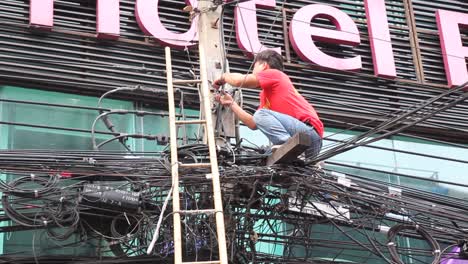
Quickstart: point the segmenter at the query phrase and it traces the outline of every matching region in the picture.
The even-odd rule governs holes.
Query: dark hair
[[[268,64],[270,68],[275,69],[282,71],[284,70],[283,61],[283,60],[282,56],[275,51],[270,49],[267,49],[257,54],[255,57],[254,63],[259,62],[264,62]]]

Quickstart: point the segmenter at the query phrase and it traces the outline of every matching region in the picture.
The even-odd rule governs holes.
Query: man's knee
[[[260,124],[264,123],[272,117],[271,112],[270,110],[266,109],[260,109],[256,111],[253,116],[254,120],[257,124],[260,123]]]

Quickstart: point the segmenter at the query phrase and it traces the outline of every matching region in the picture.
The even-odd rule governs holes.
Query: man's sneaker
[[[274,153],[277,149],[281,147],[283,145],[272,145],[271,148],[271,153]]]

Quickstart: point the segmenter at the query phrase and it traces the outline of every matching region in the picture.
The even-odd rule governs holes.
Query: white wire
[[[169,199],[171,196],[173,189],[174,186],[171,186],[171,187],[163,205],[158,221],[152,240],[147,250],[147,255],[150,255],[152,251],[159,236],[159,231],[163,218],[164,213],[168,203]]]

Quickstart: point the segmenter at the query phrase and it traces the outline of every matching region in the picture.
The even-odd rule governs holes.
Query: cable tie
[[[437,254],[441,252],[438,248],[437,250],[434,250],[434,254]]]
[[[38,190],[34,190],[34,197],[36,198],[40,197],[39,196]]]
[[[60,203],[63,203],[64,197],[62,197],[59,199]]]
[[[83,158],[83,160],[89,164],[94,165],[96,164],[96,160],[93,158]]]
[[[395,246],[395,243],[394,242],[390,242],[386,245],[389,246]]]
[[[418,231],[419,231],[420,226],[416,224],[415,226],[415,230]]]
[[[31,180],[34,181],[35,179],[35,174],[30,174]]]
[[[389,226],[379,225],[378,227],[380,232],[383,233],[389,233],[387,232],[391,229],[390,228]]]
[[[43,222],[44,226],[47,226],[48,222],[49,221],[45,220]]]

